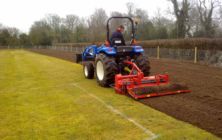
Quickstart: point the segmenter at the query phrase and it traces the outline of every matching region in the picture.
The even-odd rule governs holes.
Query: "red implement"
[[[178,84],[170,84],[169,81],[169,76],[166,74],[161,74],[153,76],[144,77],[144,75],[142,71],[138,68],[136,64],[130,61],[124,61],[126,64],[131,66],[131,69],[129,75],[125,75],[117,74],[115,77],[115,91],[120,94],[128,94],[134,98],[135,99],[147,98],[148,97],[161,96],[174,94],[191,92],[188,88],[187,86],[183,86]]]

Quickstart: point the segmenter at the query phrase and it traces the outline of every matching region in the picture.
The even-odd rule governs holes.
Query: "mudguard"
[[[97,46],[96,45],[92,45],[87,47],[86,48],[82,54],[82,59],[83,61],[92,60],[95,58],[97,50]]]
[[[97,54],[102,53],[104,53],[110,56],[115,56],[116,55],[116,51],[114,47],[108,47],[103,44],[104,45],[102,45],[98,48],[97,49]]]
[[[133,46],[133,53],[143,53],[144,51],[144,49],[140,46]]]

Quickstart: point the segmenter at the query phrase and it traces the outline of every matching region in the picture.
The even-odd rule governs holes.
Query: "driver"
[[[114,46],[115,45],[119,46],[120,45],[125,45],[125,41],[122,32],[123,34],[124,28],[124,27],[125,26],[122,25],[118,26],[118,27],[114,33],[113,31],[113,33],[110,40],[111,40],[111,45]],[[118,45],[116,43],[116,41],[120,41],[118,43]]]

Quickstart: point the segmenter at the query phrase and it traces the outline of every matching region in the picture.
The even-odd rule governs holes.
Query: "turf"
[[[106,104],[116,109],[121,112],[129,118],[134,120],[151,131],[159,137],[155,139],[184,140],[203,140],[220,139],[215,136],[205,131],[183,122],[175,119],[142,104],[126,96],[115,94],[114,90],[110,88],[102,88],[97,85],[96,80],[87,80],[83,77],[81,65],[76,64],[66,61],[25,51],[21,50],[0,50],[0,139],[60,139],[95,140],[99,139],[104,140],[138,140],[150,138],[144,131],[117,113],[113,112],[102,103],[90,95],[98,97]]]

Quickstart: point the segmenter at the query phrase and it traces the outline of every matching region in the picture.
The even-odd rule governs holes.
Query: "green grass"
[[[114,90],[110,88],[102,88],[97,85],[96,80],[87,80],[83,77],[81,65],[76,64],[58,59],[29,52],[21,50],[0,50],[0,139],[19,139],[23,140],[30,139],[54,139],[93,140],[140,140],[150,137],[142,130],[121,116],[113,112],[103,104],[80,89],[75,87],[73,83],[85,89],[89,93],[94,95],[100,98],[107,104],[112,106],[151,131],[159,136],[157,139],[178,140],[205,140],[220,139],[215,136],[205,131],[183,122],[177,120],[140,103],[126,96],[115,94]]]

